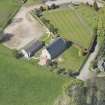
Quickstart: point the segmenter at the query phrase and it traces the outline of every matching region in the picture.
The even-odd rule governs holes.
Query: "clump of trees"
[[[51,34],[53,38],[57,37],[58,35],[58,29],[56,28],[55,27],[51,22],[50,24],[50,21],[46,19],[43,17],[42,16],[41,20],[46,26],[49,30],[51,32],[49,33],[53,33]]]
[[[72,105],[87,105],[86,102],[86,95],[85,91],[84,82],[82,81],[73,79],[71,83],[68,85],[68,83],[65,87],[64,85],[65,94],[69,96],[70,102],[69,104]]]
[[[22,57],[23,57],[22,53],[17,50],[14,49],[12,52],[14,57],[17,59],[21,58]]]
[[[96,0],[95,0],[93,5],[95,10],[98,11],[100,9]]]
[[[27,0],[16,0],[17,2],[23,4],[27,2]]]
[[[41,17],[42,15],[42,10],[38,9],[35,9],[35,14],[37,17]]]
[[[105,77],[95,77],[97,76],[93,77],[93,78],[88,80],[85,82],[73,79],[70,79],[73,81],[69,82],[71,83],[65,84],[64,89],[66,95],[68,95],[70,100],[69,105],[105,105]]]
[[[97,67],[97,60],[93,60],[95,61],[92,61],[90,66],[92,69],[96,69]]]

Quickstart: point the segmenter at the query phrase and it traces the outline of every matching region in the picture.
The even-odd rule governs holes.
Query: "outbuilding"
[[[27,47],[21,50],[21,52],[24,56],[26,58],[32,57],[34,54],[44,46],[44,43],[40,41],[35,41],[37,42],[34,42]]]
[[[42,58],[45,58],[49,60],[55,59],[56,58],[60,55],[67,49],[68,45],[67,41],[60,37],[58,38],[54,41],[47,47],[43,50],[42,51],[42,55],[40,55],[44,57]]]

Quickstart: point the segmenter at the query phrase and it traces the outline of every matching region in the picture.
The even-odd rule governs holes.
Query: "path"
[[[36,5],[27,7],[23,6],[19,11],[14,18],[12,23],[8,26],[7,27],[4,31],[5,34],[10,34],[11,36],[10,40],[7,41],[3,44],[6,46],[12,49],[19,49],[23,47],[33,40],[38,40],[46,31],[45,27],[44,27],[36,20],[35,19],[30,13],[30,12],[36,8],[38,8],[41,6],[39,5]]]
[[[87,61],[84,66],[81,70],[80,74],[77,78],[81,80],[85,81],[91,77],[91,73],[89,69],[91,62],[94,60],[98,53],[99,49],[99,44],[97,44],[94,52],[90,54],[90,55]]]

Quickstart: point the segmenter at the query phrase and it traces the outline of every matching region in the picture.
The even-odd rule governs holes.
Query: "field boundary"
[[[15,10],[17,11],[15,11],[11,14],[10,14],[8,19],[7,20],[7,21],[2,28],[2,32],[11,22],[9,21],[13,19],[13,18],[17,13],[23,5],[20,5],[18,9]]]

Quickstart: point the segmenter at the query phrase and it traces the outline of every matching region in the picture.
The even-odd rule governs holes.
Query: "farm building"
[[[26,58],[32,57],[34,54],[44,46],[44,43],[39,41],[37,41],[31,44],[31,45],[26,48],[22,49],[21,52],[24,56]]]
[[[42,53],[41,58],[43,58],[44,64],[46,64],[48,60],[52,60],[56,58],[66,50],[68,46],[68,42],[64,40],[65,39],[58,37],[60,38],[58,38],[47,47],[46,48],[42,50]]]

